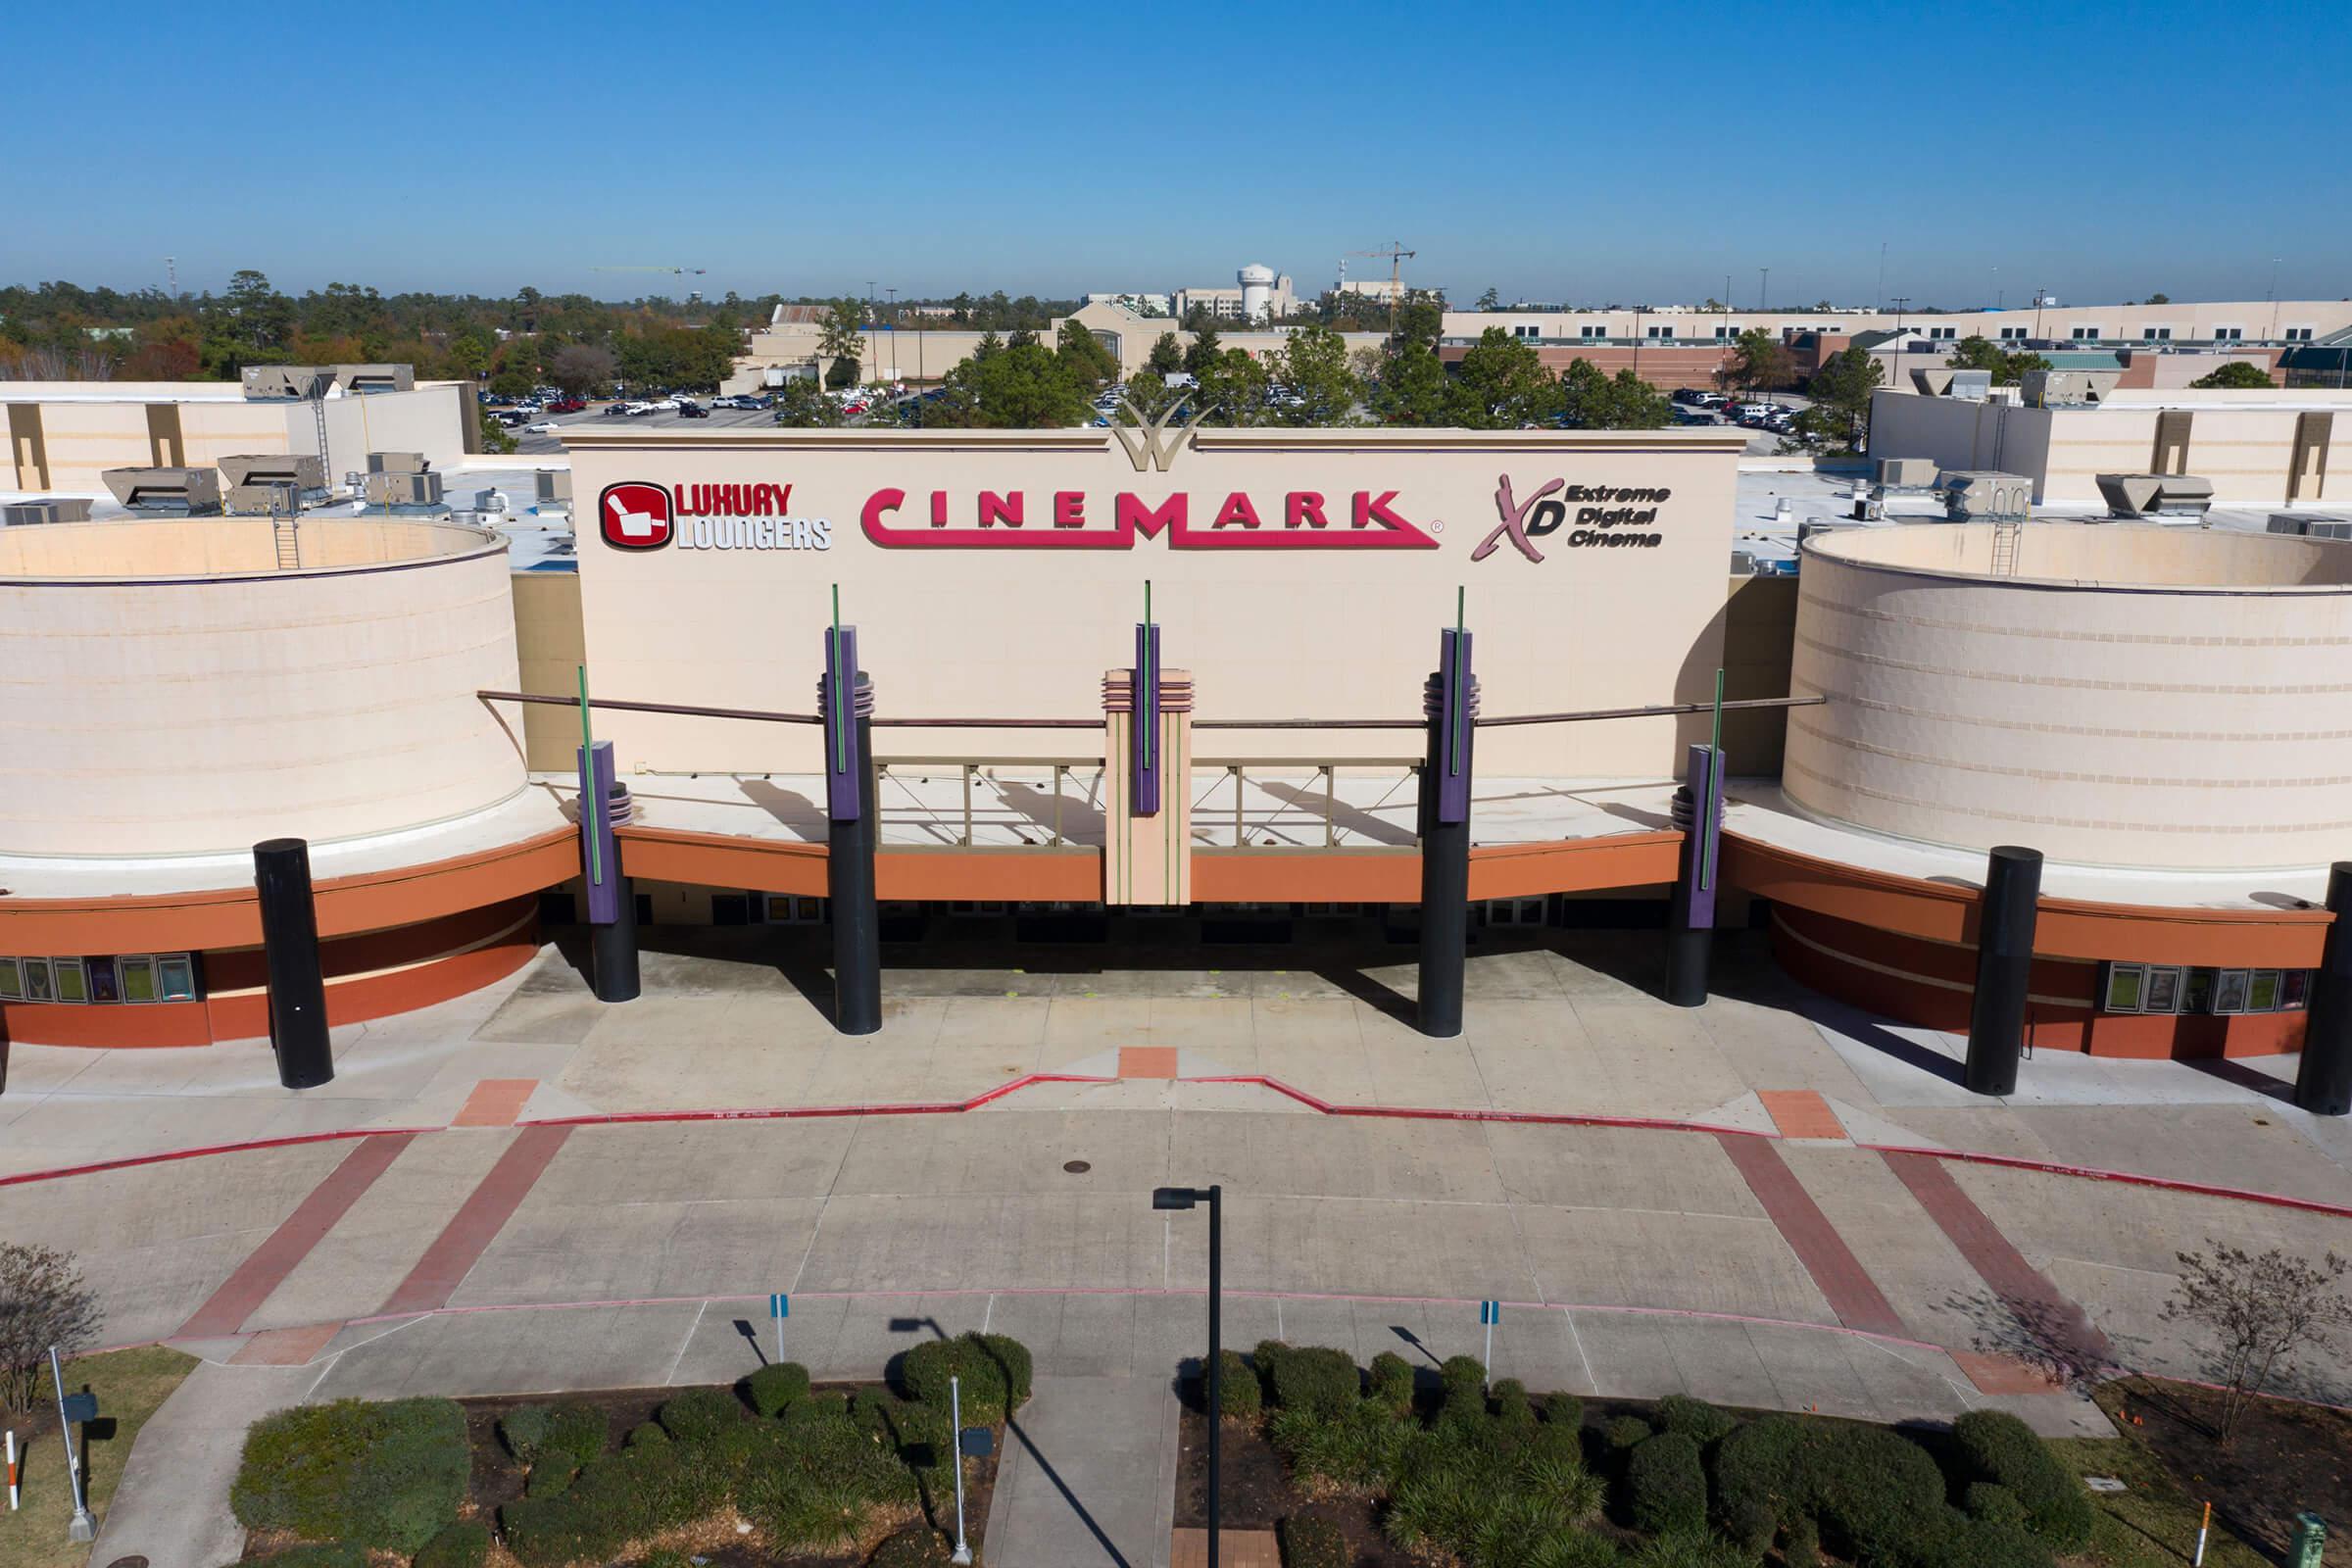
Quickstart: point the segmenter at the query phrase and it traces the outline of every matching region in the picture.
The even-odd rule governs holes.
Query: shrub
[[[1649,1534],[1703,1531],[1706,1519],[1707,1485],[1697,1444],[1685,1433],[1660,1433],[1631,1450],[1626,1473],[1627,1517],[1633,1526]]]
[[[1398,1467],[1399,1457],[1419,1432],[1412,1420],[1376,1401],[1359,1400],[1337,1419],[1327,1419],[1310,1410],[1289,1407],[1276,1411],[1269,1432],[1271,1441],[1298,1477],[1359,1492],[1379,1491]]]
[[[565,1459],[550,1454],[532,1466],[526,1478],[523,1494],[526,1498],[537,1499],[561,1495],[568,1489],[577,1473],[576,1468]]]
[[[1328,1419],[1336,1419],[1359,1400],[1360,1379],[1350,1354],[1336,1348],[1315,1347],[1286,1349],[1277,1359],[1270,1380],[1273,1402],[1278,1408],[1305,1410]]]
[[[2088,1546],[2096,1519],[2088,1494],[2080,1479],[2060,1464],[2041,1439],[2018,1417],[2001,1411],[1978,1410],[1963,1415],[1953,1424],[1952,1439],[1970,1479],[1993,1483],[2010,1491],[2024,1510],[2024,1526],[2060,1552],[2075,1552]]]
[[[1659,1400],[1655,1407],[1659,1426],[1662,1431],[1688,1436],[1702,1448],[1729,1434],[1737,1424],[1734,1417],[1706,1402],[1678,1394]]]
[[[1644,1543],[1623,1560],[1628,1568],[1753,1568],[1754,1559],[1734,1544],[1693,1532],[1661,1537]]]
[[[1494,1384],[1493,1391],[1495,1416],[1503,1426],[1516,1428],[1530,1427],[1536,1424],[1537,1416],[1523,1384],[1517,1379],[1506,1379]]]
[[[1615,1543],[1608,1538],[1580,1530],[1563,1528],[1550,1531],[1535,1543],[1522,1559],[1525,1568],[1614,1568],[1621,1562],[1621,1553]]]
[[[525,1405],[510,1411],[498,1420],[497,1431],[502,1444],[513,1457],[526,1466],[536,1461],[553,1414],[552,1408],[544,1405]]]
[[[811,1380],[806,1367],[795,1362],[765,1364],[745,1380],[745,1389],[752,1410],[761,1418],[771,1418],[795,1401],[808,1397]]]
[[[1603,1428],[1604,1445],[1610,1451],[1630,1450],[1648,1440],[1653,1434],[1648,1423],[1638,1416],[1625,1415],[1611,1418]]]
[[[1788,1416],[1769,1415],[1741,1426],[1721,1441],[1712,1457],[1717,1525],[1727,1537],[1759,1554],[1771,1545],[1776,1532],[1793,1515],[1794,1478],[1806,1428]]]
[[[285,1410],[255,1423],[249,1432],[230,1499],[235,1518],[249,1529],[280,1529],[295,1536],[414,1553],[455,1520],[470,1471],[464,1413],[452,1399],[417,1398],[379,1403],[350,1399]]]
[[[482,1568],[488,1553],[491,1538],[486,1526],[474,1521],[461,1521],[450,1525],[436,1535],[415,1558],[414,1568]]]
[[[1024,1346],[1007,1336],[971,1333],[955,1339],[926,1341],[909,1350],[903,1359],[901,1377],[906,1393],[912,1398],[945,1410],[951,1406],[951,1379],[959,1383],[963,1419],[967,1425],[991,1425],[1005,1418],[1029,1398],[1032,1374],[1030,1354]]]
[[[631,1449],[641,1448],[653,1445],[666,1444],[670,1441],[668,1433],[657,1422],[649,1420],[638,1424],[630,1429],[624,1440],[625,1446]]]
[[[1458,1355],[1445,1359],[1439,1370],[1441,1389],[1441,1416],[1458,1417],[1473,1412],[1483,1416],[1487,1409],[1486,1368],[1478,1357]]]
[[[1980,1522],[2024,1527],[2028,1518],[2027,1510],[2014,1492],[2006,1487],[1987,1482],[1973,1482],[1967,1486],[1964,1496],[1964,1508],[1969,1517]]]
[[[609,1422],[606,1412],[595,1406],[573,1402],[555,1407],[539,1449],[541,1459],[557,1458],[576,1468],[584,1466],[605,1453],[609,1441]]]
[[[1820,1539],[1818,1526],[1810,1515],[1800,1513],[1789,1520],[1781,1538],[1781,1553],[1785,1568],[1820,1568]]]
[[[1295,1514],[1282,1520],[1277,1530],[1283,1568],[1350,1568],[1351,1562],[1341,1528],[1331,1520]]]
[[[1415,1391],[1415,1373],[1412,1364],[1396,1352],[1384,1351],[1373,1357],[1368,1370],[1369,1397],[1401,1414],[1411,1411]]]
[[[1545,1396],[1543,1403],[1543,1418],[1547,1424],[1574,1431],[1582,1429],[1584,1418],[1584,1404],[1580,1397],[1566,1392],[1555,1392]]]
[[[331,1544],[296,1545],[261,1560],[264,1568],[369,1568],[367,1551],[357,1546]]]
[[[1224,1418],[1253,1422],[1263,1413],[1263,1390],[1255,1373],[1240,1353],[1230,1349],[1222,1349],[1219,1358],[1219,1407]],[[1202,1396],[1205,1409],[1206,1389],[1203,1383]]]
[[[657,1419],[669,1436],[681,1443],[699,1443],[710,1441],[741,1418],[742,1407],[729,1391],[710,1388],[697,1388],[688,1390],[663,1402],[657,1412]]]
[[[1521,1492],[1543,1503],[1566,1522],[1579,1525],[1600,1510],[1605,1489],[1600,1478],[1590,1473],[1573,1451],[1546,1451],[1532,1449],[1522,1454],[1517,1462],[1515,1478]]]

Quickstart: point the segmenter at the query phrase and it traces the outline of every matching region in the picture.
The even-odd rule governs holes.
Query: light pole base
[[[94,1541],[96,1530],[94,1520],[85,1507],[76,1510],[69,1526],[69,1541],[73,1543],[88,1543]]]
[[[969,1565],[974,1561],[968,1545],[959,1545],[952,1555],[951,1562],[957,1565]]]

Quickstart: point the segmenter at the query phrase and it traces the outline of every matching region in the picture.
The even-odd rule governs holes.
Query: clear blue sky
[[[237,6],[16,6],[0,28],[22,97],[0,154],[0,281],[160,284],[169,252],[184,288],[215,290],[248,265],[296,292],[333,281],[505,294],[523,284],[622,298],[668,285],[654,274],[596,273],[595,265],[699,265],[707,292],[863,293],[867,278],[906,294],[1227,285],[1240,263],[1264,260],[1310,292],[1329,283],[1341,254],[1399,239],[1419,251],[1406,275],[1466,303],[1482,291],[1578,303],[1690,300],[1723,291],[1751,306],[1767,265],[1773,303],[1869,302],[1884,289],[1953,307],[2030,298],[2263,297],[2276,268],[2281,297],[2352,295],[2352,118],[2344,93],[2352,11],[2336,3],[1899,7],[1854,4],[1048,6],[510,3]]]

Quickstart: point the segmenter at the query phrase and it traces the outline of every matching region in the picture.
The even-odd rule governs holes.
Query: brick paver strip
[[[1175,1047],[1131,1047],[1120,1048],[1118,1074],[1120,1078],[1175,1079],[1178,1074],[1178,1053]]]
[[[1281,1568],[1278,1540],[1274,1531],[1223,1529],[1219,1532],[1219,1568]],[[1169,1568],[1205,1568],[1207,1561],[1205,1529],[1173,1529]]]
[[[451,1124],[457,1127],[504,1127],[514,1125],[538,1083],[538,1079],[489,1079],[479,1081]]]
[[[1956,1182],[1944,1162],[1924,1154],[1883,1152],[1881,1156],[2021,1325],[2033,1348],[2059,1357],[2076,1370],[2095,1370],[2113,1363],[2113,1347],[2075,1303],[2030,1262]]]
[[[413,1133],[362,1140],[180,1328],[177,1339],[204,1339],[233,1335],[356,1202],[413,1140]]]
[[[231,1359],[231,1365],[301,1366],[309,1364],[345,1325],[340,1320],[324,1323],[256,1333]]]
[[[1980,1392],[1990,1395],[2050,1395],[2064,1392],[2064,1381],[2047,1369],[2009,1355],[1953,1349],[1946,1352]]]
[[[504,1227],[572,1131],[568,1126],[530,1126],[520,1131],[379,1311],[389,1315],[433,1310],[447,1305],[450,1297]]]
[[[1791,1139],[1845,1141],[1848,1135],[1843,1125],[1822,1095],[1813,1091],[1758,1091],[1758,1098],[1783,1137]]]
[[[1824,1213],[1768,1140],[1725,1134],[1717,1140],[1823,1295],[1842,1325],[1865,1332],[1901,1337],[1907,1333],[1902,1321]]]

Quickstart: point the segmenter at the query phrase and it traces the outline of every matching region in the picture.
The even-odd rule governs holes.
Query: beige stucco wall
[[[514,572],[512,583],[521,691],[549,695],[571,695],[576,691],[577,671],[585,659],[579,576],[569,571]],[[521,708],[529,767],[534,770],[575,769],[580,729],[577,710],[532,705]]]
[[[584,632],[594,692],[619,698],[808,712],[834,583],[888,715],[1089,717],[1100,714],[1102,671],[1128,662],[1149,577],[1169,665],[1193,670],[1199,714],[1205,717],[1411,717],[1462,585],[1491,714],[1695,702],[1711,694],[1722,630],[1740,432],[1202,431],[1165,472],[1138,472],[1107,432],[606,432],[600,427],[572,439]],[[1152,506],[1181,489],[1203,530],[1232,491],[1248,492],[1278,535],[1286,491],[1321,492],[1343,536],[1353,491],[1395,492],[1394,509],[1433,531],[1434,549],[1174,548],[1167,532],[1123,548],[884,548],[859,527],[865,501],[886,486],[907,494],[894,526],[927,529],[931,490],[947,490],[957,526],[973,526],[977,491],[1026,492],[1029,539],[1055,532],[1044,519],[1055,491],[1077,492],[1093,529],[1107,524],[1122,490]],[[614,550],[597,532],[603,488],[623,479],[663,485],[791,483],[790,515],[830,521],[830,550]],[[623,770],[812,770],[820,743],[815,729],[613,712],[598,716]],[[1497,774],[1660,776],[1678,766],[1677,740],[1698,737],[1699,723],[1656,719],[1486,730],[1479,765]],[[1666,489],[1651,547],[1569,547],[1573,524],[1537,540],[1540,564],[1504,544],[1482,562],[1469,558],[1496,524],[1498,475],[1525,501],[1545,483]],[[1201,757],[1409,757],[1420,742],[1405,732],[1202,732]],[[1100,738],[1066,731],[887,730],[885,754],[1029,757],[1082,753]]]
[[[279,572],[267,520],[205,519],[71,524],[0,532],[0,853],[69,856],[232,852],[273,835],[338,840],[440,821],[491,807],[523,787],[523,756],[511,719],[474,699],[477,689],[514,689],[517,669],[505,547],[493,534],[448,524],[352,519],[303,524],[304,570]]]
[[[1828,704],[1789,711],[1783,783],[1791,801],[1815,814],[1891,835],[1974,849],[2020,843],[2063,861],[2157,867],[2312,867],[2352,853],[2352,686],[2340,676],[2352,638],[2352,544],[2124,524],[2039,523],[2023,530],[2017,577],[1989,577],[1990,527],[1903,527],[1820,535],[1805,545],[1790,691],[1829,698]]]

